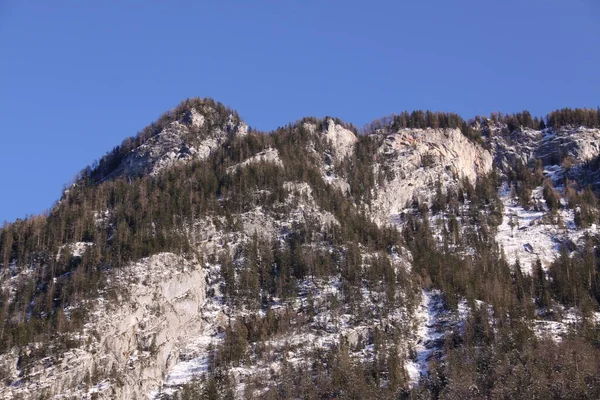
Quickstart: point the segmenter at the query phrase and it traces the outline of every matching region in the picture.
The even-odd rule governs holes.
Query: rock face
[[[161,131],[127,153],[116,168],[105,178],[109,179],[123,176],[132,177],[147,175],[155,176],[162,170],[178,163],[193,160],[203,160],[227,140],[236,136],[245,136],[248,131],[248,126],[233,115],[229,115],[225,123],[221,124],[215,121],[218,117],[213,110],[205,106],[202,111],[193,108],[187,112],[181,120],[171,122]]]
[[[184,139],[184,134],[188,133],[188,127],[178,122],[173,122],[164,130],[127,154],[119,166],[110,177],[125,176],[141,176],[147,174],[154,176],[162,169],[172,165],[179,161],[187,160],[195,157],[204,158],[209,154],[211,149],[217,146],[217,139],[203,141],[201,148],[188,147]]]
[[[355,134],[351,131],[336,123],[331,119],[327,119],[327,128],[323,133],[324,138],[331,142],[333,157],[337,163],[346,157],[354,151],[354,146],[358,140]]]
[[[543,132],[532,130],[526,130],[520,130],[509,133],[511,134],[494,133],[490,141],[492,152],[494,155],[494,165],[503,171],[507,171],[519,162],[527,165],[535,156],[536,150],[543,138]]]
[[[542,131],[527,129],[519,129],[511,133],[501,132],[497,130],[493,133],[490,141],[494,158],[494,164],[500,169],[505,171],[519,161],[526,165],[535,159],[541,160],[544,165],[560,164],[567,157],[579,163],[592,159],[600,153],[600,130],[581,127],[574,128],[548,129]]]
[[[321,154],[313,148],[309,149],[313,154],[319,165],[323,175],[324,180],[329,184],[339,189],[343,192],[349,192],[349,185],[346,179],[336,174],[335,167],[340,165],[345,159],[354,153],[356,144],[358,140],[357,136],[350,130],[329,118],[325,122],[324,127],[319,131],[315,124],[308,123],[304,123],[304,127],[314,134],[317,140],[324,144],[325,152]]]
[[[473,182],[478,176],[490,172],[492,168],[492,157],[491,153],[468,139],[457,129],[405,129],[386,136],[382,146],[378,149],[383,160],[376,166],[380,168],[387,167],[393,172],[394,177],[377,190],[373,207],[379,222],[386,222],[398,216],[409,202],[416,198],[428,201],[435,192],[435,186],[438,181],[445,187],[449,185],[456,185],[463,177]]]
[[[60,355],[39,361],[29,374],[27,381],[19,381],[17,376],[13,377],[16,383],[3,389],[1,399],[36,399],[43,395],[49,398],[91,398],[110,399],[146,399],[149,392],[158,388],[167,372],[178,360],[180,350],[190,338],[196,337],[203,327],[202,317],[206,291],[205,270],[197,263],[169,253],[162,253],[140,261],[111,276],[120,291],[125,291],[114,301],[102,300],[93,305],[93,319],[85,327],[80,339],[81,345]],[[8,353],[0,357],[0,363],[16,374],[18,361],[15,354]]]
[[[563,129],[556,131],[551,131],[547,132],[536,151],[536,157],[541,159],[546,164],[559,164],[565,157],[569,157],[577,162],[584,162],[592,159],[600,153],[600,129],[591,129],[583,127],[570,129]]]

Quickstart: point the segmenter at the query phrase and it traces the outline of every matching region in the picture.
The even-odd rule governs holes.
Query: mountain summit
[[[598,198],[600,162],[600,109],[562,109],[536,119],[526,112],[508,115],[496,113],[466,121],[454,113],[422,111],[404,112],[377,120],[360,130],[334,117],[309,117],[267,133],[250,129],[235,111],[211,99],[188,99],[84,170],[49,213],[6,224],[0,230],[0,399],[142,399],[441,398],[600,398],[600,335],[600,212]]]
[[[93,168],[92,176],[97,181],[119,177],[137,177],[147,174],[154,176],[162,169],[173,165],[181,161],[196,159],[201,160],[206,159],[210,153],[229,139],[247,134],[248,126],[242,121],[237,113],[211,99],[188,99],[173,110],[166,113],[155,123],[147,127],[135,137],[127,138],[123,143],[101,159],[98,165]]]

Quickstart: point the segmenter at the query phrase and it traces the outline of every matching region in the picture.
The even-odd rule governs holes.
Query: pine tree
[[[551,304],[550,299],[549,285],[548,284],[545,271],[543,270],[541,262],[539,258],[538,257],[533,268],[533,280],[535,287],[534,291],[534,295],[536,300],[536,304],[541,308],[549,308]]]

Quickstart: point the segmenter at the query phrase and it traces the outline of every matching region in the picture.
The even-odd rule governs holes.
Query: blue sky
[[[360,126],[378,117],[403,110],[427,109],[457,112],[466,117],[498,111],[513,112],[527,109],[537,116],[562,107],[595,107],[600,105],[600,6],[598,0],[437,0],[405,2],[393,1],[148,1],[0,1],[0,222],[47,210],[59,197],[62,189],[79,170],[189,96],[212,97],[238,110],[251,126],[267,131],[305,116],[333,115]]]

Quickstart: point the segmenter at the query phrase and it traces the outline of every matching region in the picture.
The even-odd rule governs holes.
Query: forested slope
[[[600,398],[600,341],[597,170],[600,110],[558,110],[541,119],[524,112],[513,115],[494,114],[466,121],[456,114],[425,111],[405,112],[375,121],[361,131],[335,118],[306,118],[265,134],[249,128],[235,111],[210,99],[189,99],[82,171],[49,213],[5,224],[0,231],[0,395],[5,398],[455,398]]]

